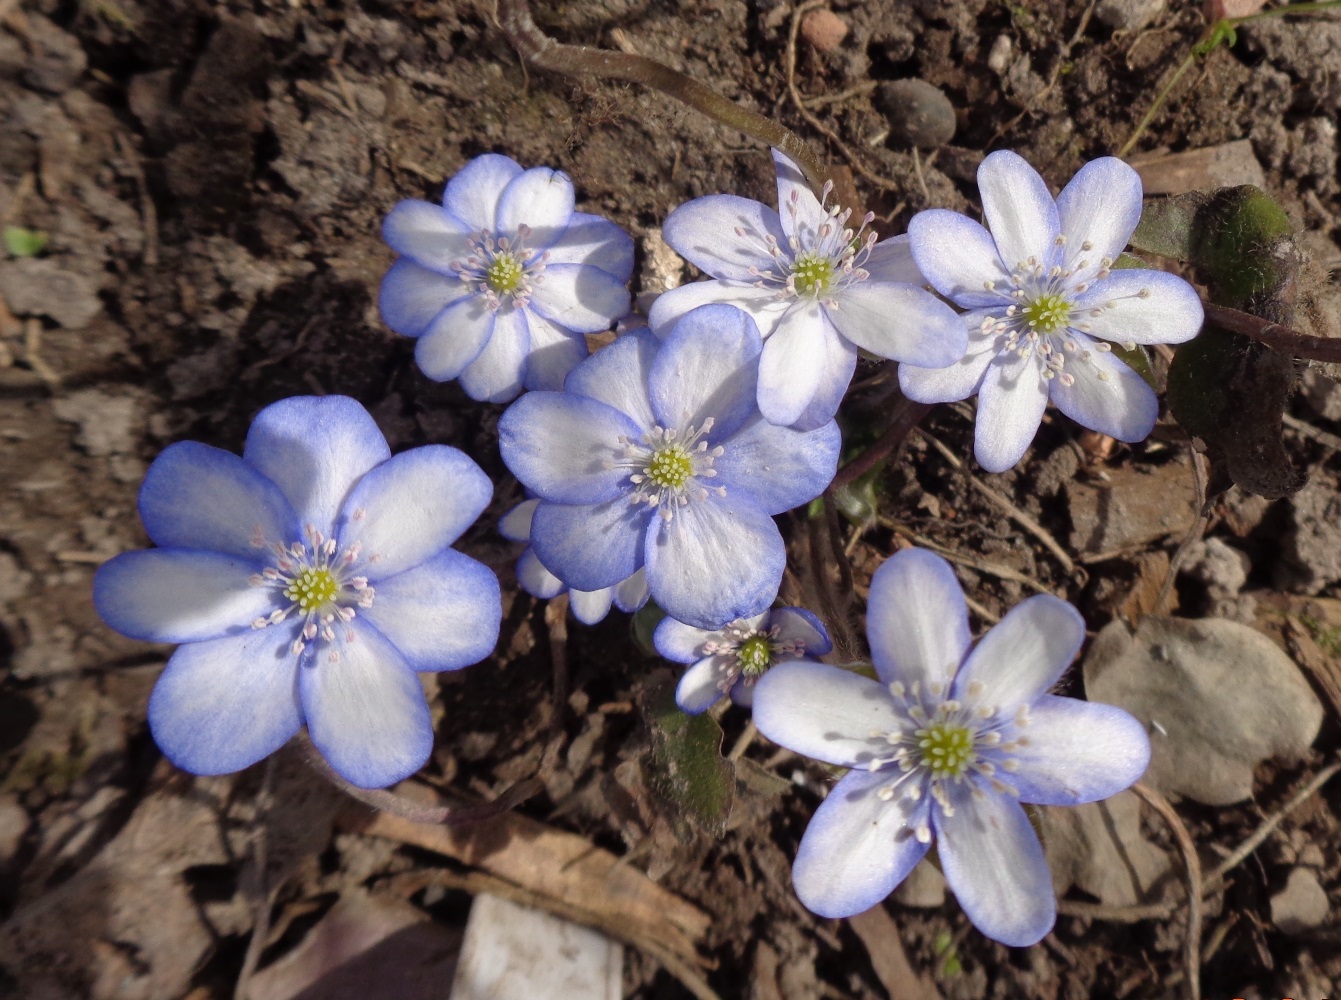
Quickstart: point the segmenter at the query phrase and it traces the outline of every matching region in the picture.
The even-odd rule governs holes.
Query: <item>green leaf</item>
[[[716,720],[706,713],[692,716],[681,711],[674,701],[674,681],[665,681],[648,687],[646,709],[653,736],[653,750],[649,784],[658,795],[675,806],[678,814],[695,827],[716,837],[724,833],[734,797],[734,775],[732,765],[724,759],[721,751],[723,732]]]
[[[6,248],[10,255],[17,258],[33,257],[41,253],[47,246],[49,242],[49,236],[45,232],[13,226],[8,226],[3,229],[3,237]]]
[[[1188,194],[1148,201],[1144,206],[1140,220],[1129,242],[1133,249],[1185,261],[1192,260],[1195,254],[1194,237],[1197,216],[1212,196],[1203,192],[1193,192]]]
[[[649,601],[631,617],[630,630],[632,638],[639,651],[649,657],[660,657],[653,642],[653,635],[657,627],[667,614],[654,601]]]

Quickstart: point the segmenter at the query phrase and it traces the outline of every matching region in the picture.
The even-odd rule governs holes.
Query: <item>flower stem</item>
[[[1273,349],[1284,351],[1298,358],[1326,362],[1341,362],[1341,338],[1322,337],[1304,334],[1285,326],[1271,322],[1246,312],[1203,301],[1206,319],[1220,328],[1245,336]]]
[[[898,403],[891,424],[879,438],[840,469],[826,491],[831,496],[866,474],[898,448],[917,425],[931,411],[932,405],[914,402],[903,397]]]
[[[797,163],[814,189],[819,192],[827,181],[836,180],[832,167],[819,158],[808,144],[788,128],[765,116],[740,106],[686,75],[645,56],[561,43],[547,36],[533,21],[527,0],[496,0],[496,21],[525,61],[538,68],[571,76],[628,81],[649,86],[697,110],[720,123],[743,132],[768,146],[779,149]]]

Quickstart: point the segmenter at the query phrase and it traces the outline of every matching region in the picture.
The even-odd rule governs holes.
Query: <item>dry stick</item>
[[[257,797],[259,821],[253,830],[252,843],[252,865],[255,876],[258,901],[255,922],[234,991],[234,1000],[247,1000],[250,980],[258,964],[269,933],[271,913],[280,886],[267,887],[268,873],[268,828],[267,815],[273,804],[273,783],[277,757],[272,755],[266,762],[261,788]]]
[[[940,544],[915,532],[890,518],[881,515],[876,522],[917,545],[941,555],[950,561],[1004,580],[1018,582],[1041,594],[1058,595],[1034,578],[1013,568],[972,558]]]
[[[690,77],[645,56],[560,43],[544,34],[534,22],[526,0],[496,0],[495,11],[496,21],[525,61],[538,68],[571,76],[618,80],[639,83],[657,90],[726,125],[780,150],[797,163],[814,189],[820,192],[827,181],[839,182],[833,171],[801,138],[781,124],[731,101]]]
[[[385,789],[364,789],[353,785],[333,770],[308,739],[301,741],[301,752],[308,763],[328,780],[355,799],[376,810],[384,811],[417,823],[452,826],[467,826],[482,822],[506,812],[539,792],[543,786],[536,778],[529,778],[512,786],[491,802],[477,803],[463,803],[447,806],[425,806]]]
[[[1267,321],[1251,314],[1203,300],[1203,307],[1208,321],[1223,329],[1245,336],[1269,347],[1289,353],[1299,358],[1327,362],[1341,362],[1341,338],[1322,337],[1304,334],[1285,326]]]
[[[1185,864],[1188,890],[1188,915],[1184,953],[1188,1000],[1200,1000],[1200,940],[1202,920],[1202,904],[1200,890],[1202,883],[1200,864],[1195,845],[1181,819],[1165,797],[1158,792],[1138,782],[1131,789],[1161,815],[1174,834]]]
[[[921,428],[917,428],[917,433],[929,443],[958,471],[963,471],[970,484],[989,500],[1002,508],[1023,528],[1041,542],[1058,560],[1069,574],[1074,572],[1075,564],[1065,550],[1046,529],[1002,494],[988,486],[976,477],[964,470],[964,463],[944,444]]]
[[[931,404],[915,403],[904,398],[898,405],[893,421],[880,438],[841,468],[825,492],[833,495],[866,474],[900,447],[909,434],[931,409]]]
[[[566,653],[568,633],[567,628],[567,615],[569,604],[568,592],[564,592],[548,602],[544,614],[549,640],[553,683],[550,728],[555,731],[562,729],[562,722],[567,701],[569,676]]]

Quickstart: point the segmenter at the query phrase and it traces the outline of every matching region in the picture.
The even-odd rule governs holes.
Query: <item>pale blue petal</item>
[[[591,591],[614,586],[634,573],[642,565],[645,533],[652,515],[645,505],[631,503],[626,497],[621,496],[604,503],[588,505],[572,505],[543,502],[537,507],[532,526],[532,546],[540,561],[572,589]]]
[[[489,657],[497,644],[501,618],[500,588],[497,576],[480,562],[449,548],[411,570],[377,581],[372,607],[357,610],[356,628],[360,619],[369,620],[399,651],[414,671],[438,671],[459,669]]]
[[[697,627],[715,628],[735,619],[757,614],[771,605],[779,590],[786,560],[785,546],[773,519],[748,503],[735,502],[728,497],[709,496],[677,509],[671,522],[656,518],[646,534],[645,559],[648,582],[654,600],[672,617]]]
[[[1085,623],[1078,611],[1070,604],[1051,595],[1039,594],[1030,597],[1013,608],[982,638],[966,659],[954,682],[953,697],[993,708],[1007,717],[1022,705],[1028,705],[1054,685],[1075,657],[1085,640]],[[970,696],[967,691],[975,682],[981,685],[979,693]]]
[[[928,283],[928,279],[921,272],[912,253],[910,237],[906,233],[876,242],[865,258],[860,260],[860,267],[869,273],[871,279],[881,282],[897,282],[921,286]]]
[[[835,476],[842,441],[839,427],[831,420],[816,430],[804,431],[774,425],[757,416],[723,445],[725,452],[713,463],[719,474],[712,482],[725,488],[728,494],[773,516],[807,503],[823,492]]]
[[[398,203],[387,216],[382,227],[382,238],[395,252],[411,259],[427,268],[447,274],[451,264],[469,257],[472,249],[472,228],[438,205],[419,200],[405,200]]]
[[[148,706],[148,721],[156,743],[174,765],[193,774],[214,775],[240,771],[279,749],[299,732],[303,721],[297,690],[298,659],[289,650],[298,633],[296,623],[248,631],[235,636],[184,645],[174,653],[154,687]]]
[[[823,369],[820,375],[818,388],[800,417],[790,425],[793,429],[805,431],[818,429],[833,420],[846,394],[856,367],[858,356],[857,347],[841,335],[826,316],[824,323],[823,347],[824,351]]]
[[[731,305],[749,314],[755,321],[763,338],[772,334],[791,303],[784,297],[780,297],[777,288],[761,288],[738,282],[709,279],[679,286],[661,293],[653,302],[648,319],[649,325],[660,337],[665,337],[683,315],[702,305],[711,304]]]
[[[540,501],[536,497],[519,503],[509,510],[499,521],[499,532],[507,539],[514,542],[529,543],[531,522],[534,511]]]
[[[961,214],[943,209],[930,209],[917,213],[909,223],[910,249],[919,270],[936,290],[962,307],[995,307],[1003,309],[1011,302],[1007,295],[1010,279],[998,254],[996,244],[983,226]],[[985,287],[990,281],[996,289]]]
[[[482,513],[492,498],[492,483],[478,465],[461,451],[445,445],[426,445],[394,456],[362,478],[342,506],[338,535],[341,549],[360,544],[362,552],[354,567],[374,582],[379,582],[426,562],[452,544]]]
[[[584,591],[570,590],[570,608],[575,618],[584,624],[595,625],[602,621],[608,615],[613,599],[613,588],[603,588],[596,591]]]
[[[638,434],[655,426],[656,422],[648,396],[648,382],[653,361],[660,347],[658,339],[645,327],[621,335],[611,344],[601,349],[576,368],[565,381],[565,390],[607,404],[633,420],[641,429]]]
[[[563,389],[566,378],[589,354],[585,336],[557,324],[534,311],[528,311],[527,322],[530,338],[530,353],[526,365],[525,387],[530,390],[558,391]]]
[[[778,663],[762,675],[755,686],[753,719],[760,732],[771,741],[802,756],[844,767],[867,768],[872,760],[888,758],[891,746],[882,735],[906,728],[908,720],[897,710],[885,685],[864,675],[804,659]]]
[[[667,659],[681,663],[693,663],[704,657],[703,645],[708,640],[722,638],[721,629],[703,629],[688,625],[668,616],[659,623],[653,633],[653,645],[659,654]]]
[[[255,559],[260,551],[253,541],[262,538],[271,543],[297,540],[300,530],[299,520],[279,487],[236,454],[189,440],[168,446],[150,466],[139,494],[139,511],[147,534],[154,543],[165,548],[194,548],[239,555],[246,559]],[[316,474],[310,464],[306,471]]]
[[[1044,694],[1030,706],[1028,725],[1023,729],[1027,744],[1011,754],[1019,763],[1017,772],[1000,775],[1018,791],[1021,801],[1055,806],[1080,804],[1105,799],[1129,787],[1143,776],[1150,761],[1150,741],[1143,724],[1121,708]]]
[[[874,665],[882,682],[902,682],[906,687],[919,682],[924,691],[939,684],[945,692],[967,655],[972,642],[967,607],[961,585],[947,560],[924,549],[910,548],[895,553],[878,568],[872,578],[867,608],[867,632]]]
[[[949,786],[954,813],[947,817],[939,808],[932,811],[938,834],[938,850],[944,875],[959,904],[976,928],[987,936],[1011,947],[1025,947],[1039,942],[1055,923],[1055,890],[1044,853],[1026,813],[1016,801],[1004,795],[988,793],[975,797],[968,786]]]
[[[1121,254],[1140,219],[1142,211],[1142,182],[1136,170],[1116,157],[1102,157],[1085,163],[1058,196],[1057,203],[1061,233],[1066,239],[1062,253],[1062,266],[1069,271],[1084,263],[1089,265],[1073,274],[1073,281],[1087,280],[1100,269],[1105,258],[1111,263]]]
[[[768,624],[779,628],[778,638],[782,640],[797,640],[804,644],[804,656],[816,659],[832,651],[832,643],[825,628],[817,616],[805,609],[790,607],[780,607],[772,610],[769,616]]]
[[[982,335],[981,328],[983,321],[999,314],[999,310],[984,310],[969,311],[960,317],[968,333],[968,344],[964,356],[955,363],[942,368],[927,368],[904,364],[899,366],[899,383],[904,395],[917,402],[930,403],[958,401],[978,393],[989,366],[997,353],[998,334]]]
[[[602,402],[571,393],[530,392],[514,403],[498,421],[499,445],[504,463],[526,488],[545,500],[567,504],[600,503],[620,496],[628,486],[629,469],[610,467],[621,436],[640,440],[643,431],[621,412]]]
[[[519,227],[525,226],[532,230],[522,242],[530,248],[543,250],[559,239],[566,229],[574,208],[574,190],[571,180],[565,173],[544,167],[536,167],[524,171],[510,181],[499,198],[495,219],[497,232],[504,234],[518,233]]]
[[[448,181],[443,198],[444,207],[459,219],[467,224],[472,231],[493,230],[495,225],[496,208],[504,190],[513,179],[522,173],[522,168],[510,158],[497,154],[485,154],[470,161]]]
[[[606,331],[629,311],[630,297],[628,290],[621,280],[601,269],[578,264],[549,264],[533,282],[529,309],[570,330],[586,333]]]
[[[478,358],[493,335],[498,312],[491,308],[486,298],[480,294],[460,299],[443,309],[423,331],[415,347],[416,364],[426,377],[441,382],[458,378],[468,365]]]
[[[727,681],[728,689],[734,681],[738,666],[735,654],[720,654],[697,660],[682,676],[676,688],[676,703],[681,710],[691,715],[702,714],[728,693],[723,690],[723,681]]]
[[[530,335],[524,308],[500,309],[495,315],[493,331],[482,351],[464,368],[459,376],[460,385],[467,395],[480,402],[509,402],[522,392],[530,346]]]
[[[682,256],[711,277],[751,283],[758,278],[750,273],[752,268],[766,272],[773,270],[774,262],[769,252],[767,240],[770,236],[785,248],[788,242],[777,213],[760,203],[734,195],[711,195],[695,199],[674,209],[663,223],[662,234],[665,241]]]
[[[793,881],[799,899],[808,909],[822,917],[835,918],[855,916],[882,902],[927,853],[930,845],[917,840],[913,830],[926,823],[927,799],[912,804],[904,795],[887,802],[880,799],[880,790],[892,782],[898,773],[853,771],[840,780],[814,814],[801,841],[793,868]],[[755,709],[757,713],[760,692],[755,692]]]
[[[796,237],[802,247],[813,245],[818,241],[818,231],[823,225],[832,221],[797,165],[778,149],[773,149],[772,154],[777,177],[779,214],[784,233],[789,237]]]
[[[1108,278],[1095,282],[1092,289],[1078,299],[1074,322],[1093,336],[1119,343],[1131,342],[1144,345],[1184,343],[1197,335],[1204,321],[1204,311],[1196,289],[1180,277],[1160,271],[1142,268],[1113,271]]]
[[[634,244],[631,236],[617,225],[599,216],[574,211],[562,235],[548,249],[548,262],[556,264],[577,264],[597,267],[611,274],[620,282],[626,282],[631,278],[634,261]]]
[[[707,439],[713,445],[728,438],[756,413],[756,381],[762,344],[754,321],[742,311],[725,305],[705,305],[685,315],[676,325],[652,361],[648,379],[648,393],[653,413],[663,427],[683,430],[700,426],[710,417],[714,422]]]
[[[249,429],[242,457],[281,489],[304,525],[313,525],[329,536],[342,502],[360,478],[391,456],[387,442],[368,411],[356,401],[345,396],[289,397],[261,410]]]
[[[620,611],[631,614],[642,608],[648,601],[650,597],[650,592],[647,584],[645,568],[639,568],[636,572],[613,588],[613,597],[615,605]]]
[[[131,638],[152,642],[185,643],[213,639],[250,630],[252,621],[269,614],[277,607],[275,590],[251,586],[248,579],[263,568],[260,563],[213,552],[178,549],[155,549],[122,553],[99,567],[93,582],[93,602],[98,615],[116,631]]]
[[[378,297],[378,307],[383,320],[389,328],[401,335],[417,338],[425,334],[436,317],[447,307],[473,295],[469,287],[455,278],[429,270],[411,260],[403,258],[393,263],[381,282]],[[477,296],[480,302],[484,303],[483,296]]]
[[[1052,401],[1064,414],[1083,426],[1126,442],[1137,442],[1145,439],[1153,429],[1158,418],[1159,404],[1156,394],[1140,375],[1112,353],[1098,351],[1094,341],[1082,334],[1072,333],[1081,351],[1089,350],[1090,357],[1086,362],[1075,361],[1068,355],[1065,370],[1075,379],[1070,386],[1064,385],[1059,377],[1049,381],[1049,394]]]
[[[967,349],[967,331],[962,318],[930,293],[913,285],[866,281],[849,285],[834,296],[834,304],[824,306],[825,315],[845,338],[877,356],[925,367],[943,367],[959,360]]]
[[[533,549],[528,546],[518,559],[515,571],[520,585],[526,592],[537,599],[546,600],[556,597],[567,589],[566,584],[547,569],[536,556]]]
[[[985,217],[1001,261],[1008,270],[1034,259],[1046,270],[1057,255],[1056,239],[1061,229],[1057,206],[1041,176],[1019,155],[1007,150],[1000,150],[988,155],[979,167],[977,177]]]
[[[396,648],[369,623],[357,620],[336,626],[334,643],[321,643],[299,672],[299,692],[312,742],[336,772],[359,788],[388,787],[418,771],[427,762],[432,748],[434,727],[420,680]]]
[[[1014,353],[996,355],[989,364],[979,389],[977,416],[975,426],[975,456],[982,467],[990,472],[1003,472],[1012,467],[1021,459],[1036,435],[1048,400],[1048,383],[1043,378],[1038,352],[1034,350],[1026,359]]]
[[[765,343],[759,364],[757,401],[759,410],[769,422],[782,426],[792,425],[802,416],[820,389],[827,361],[825,309],[815,299],[796,301],[782,317],[773,333]]]

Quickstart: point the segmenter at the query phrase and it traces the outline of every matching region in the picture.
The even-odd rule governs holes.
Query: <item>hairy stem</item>
[[[1206,320],[1225,330],[1245,336],[1273,349],[1282,351],[1302,359],[1330,362],[1341,362],[1341,338],[1320,337],[1301,333],[1291,328],[1271,322],[1251,314],[1203,300]]]
[[[869,472],[901,446],[909,434],[931,410],[933,405],[913,402],[904,398],[899,401],[892,421],[887,429],[877,440],[839,469],[834,479],[826,490],[827,494],[833,495]]]

